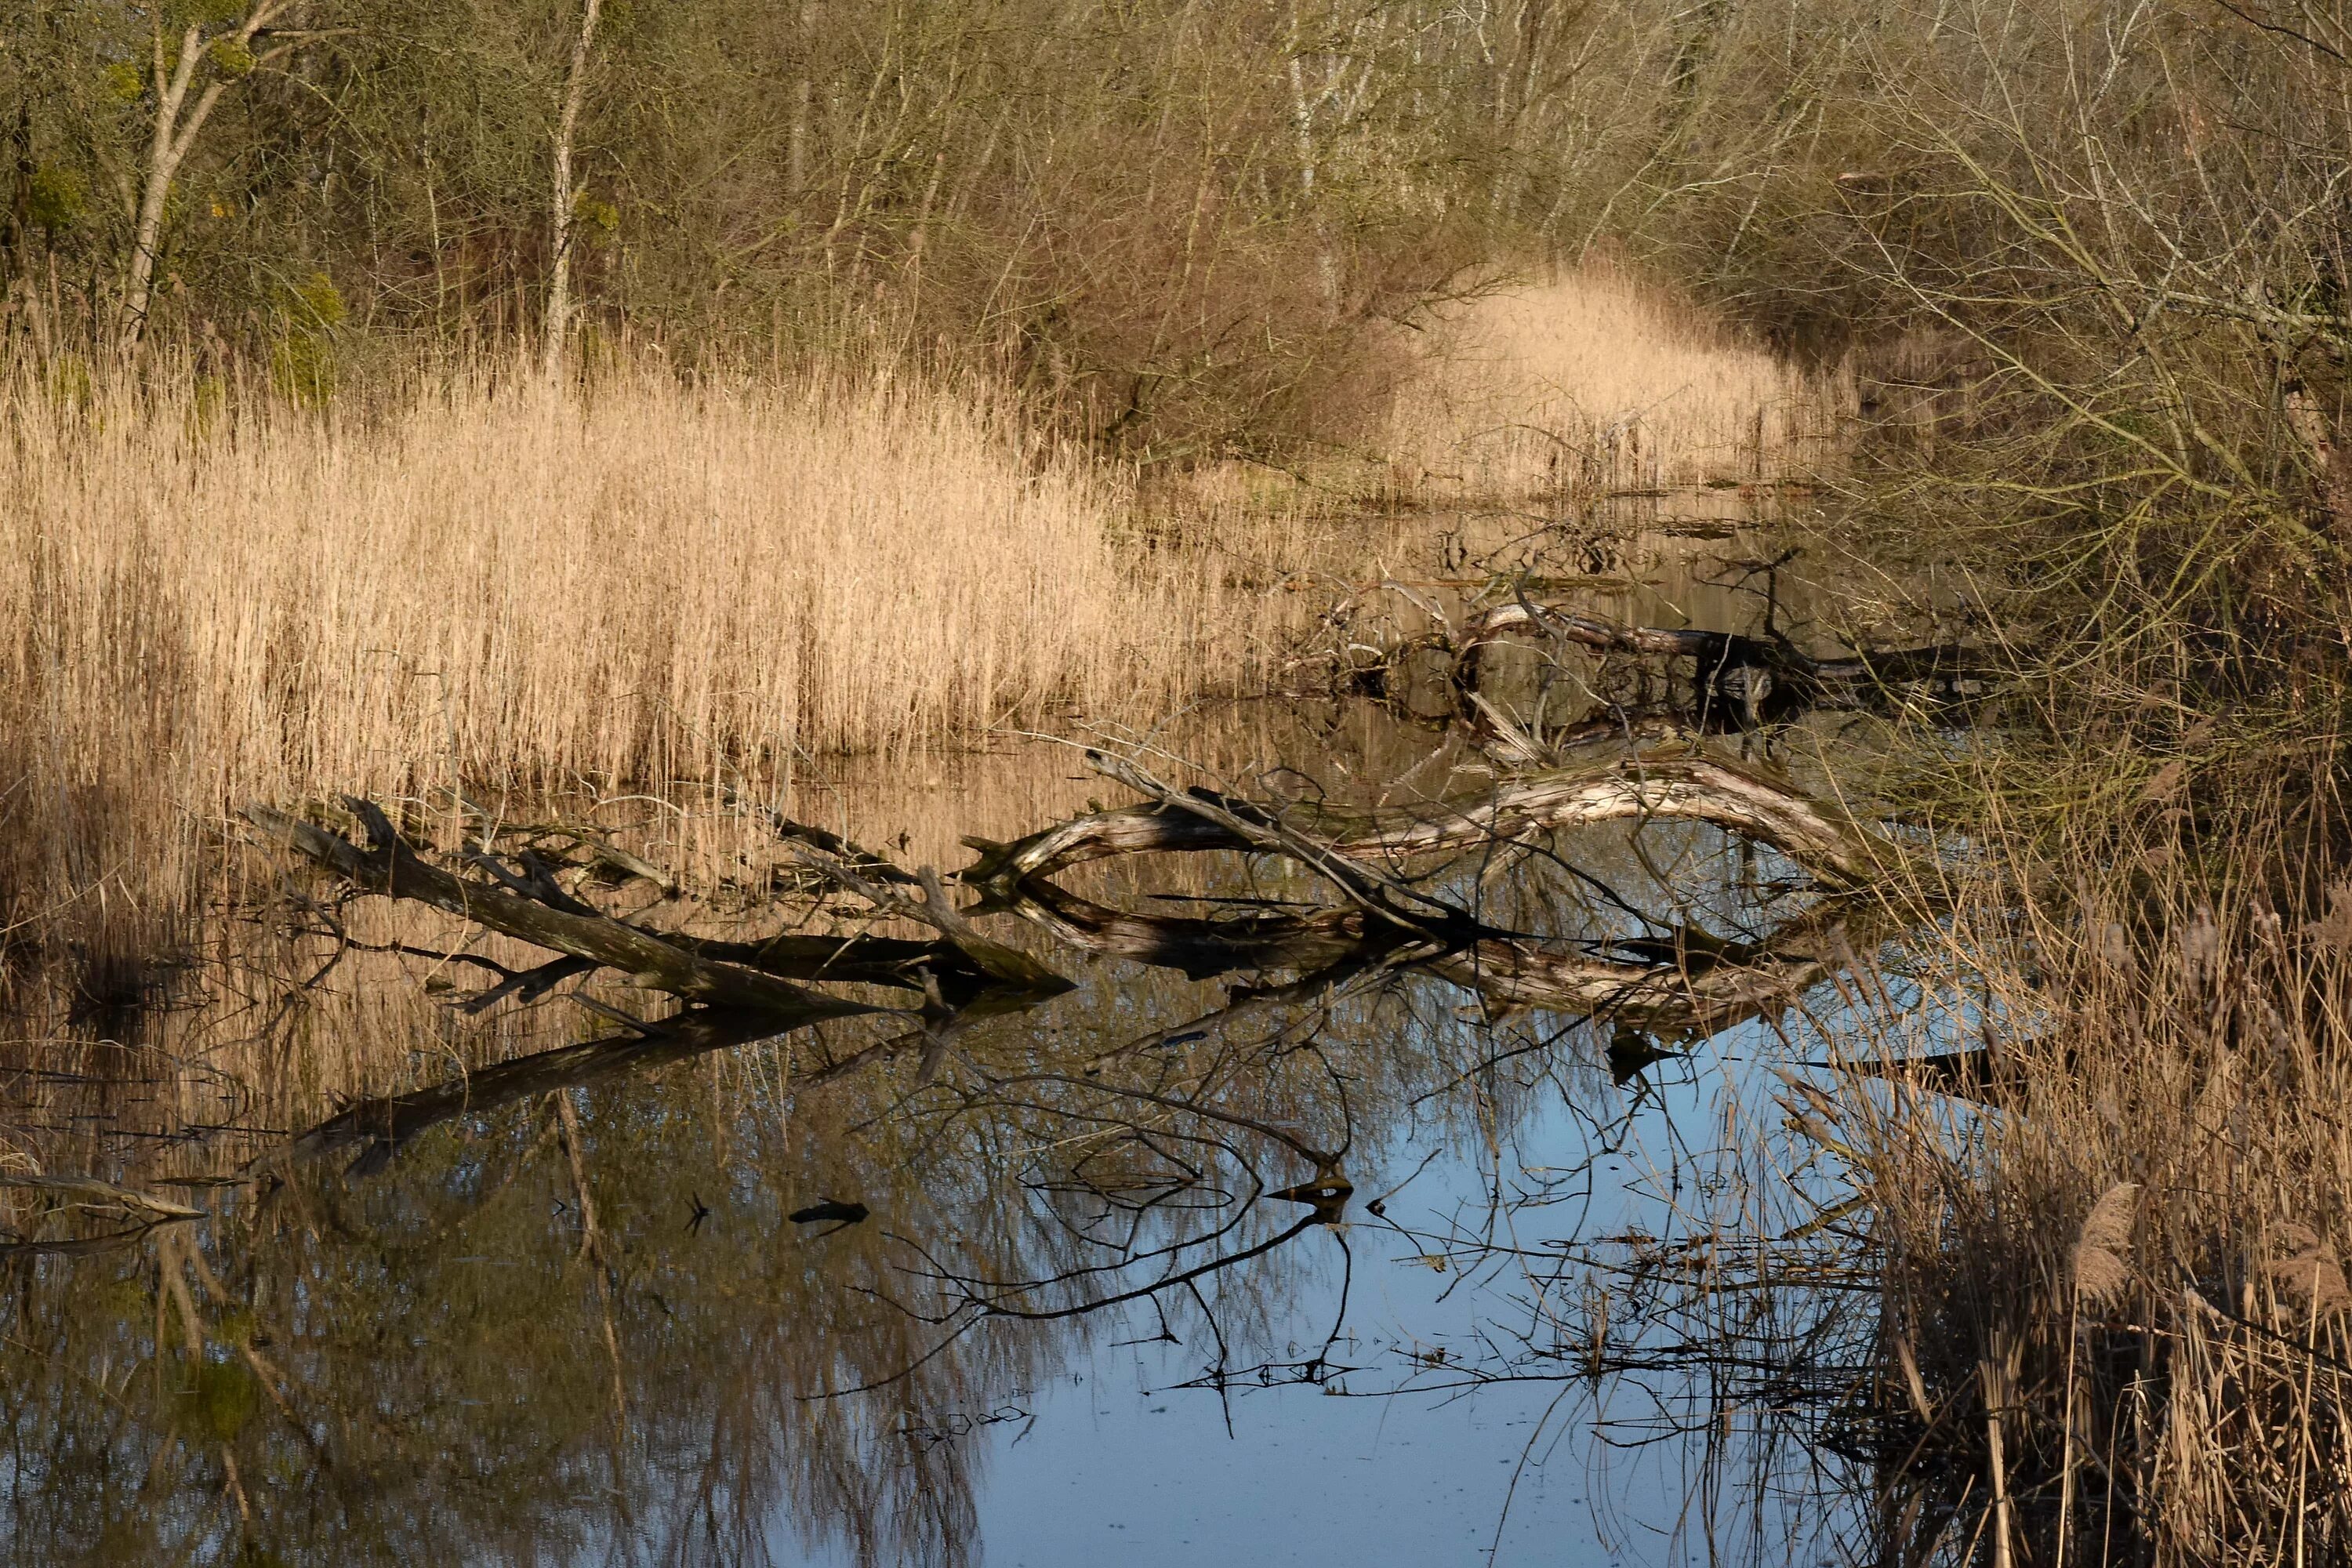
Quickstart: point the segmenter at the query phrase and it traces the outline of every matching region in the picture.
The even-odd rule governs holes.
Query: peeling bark
[[[542,327],[543,370],[551,380],[562,371],[572,311],[571,285],[572,251],[576,227],[573,205],[580,196],[572,177],[574,139],[584,100],[602,0],[583,0],[580,26],[574,39],[552,150],[551,223],[551,266]]]

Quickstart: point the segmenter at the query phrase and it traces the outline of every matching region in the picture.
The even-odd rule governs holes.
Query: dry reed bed
[[[1890,1555],[1922,1562],[1977,1540],[1982,1562],[2283,1564],[2343,1561],[2352,1554],[2352,1316],[2344,1263],[2352,1237],[2352,1141],[2342,1110],[2352,1096],[2352,885],[2311,886],[2311,838],[2257,827],[2216,837],[2231,858],[2221,867],[2180,813],[2165,813],[2139,851],[2116,854],[2085,831],[2053,865],[2006,844],[1998,895],[1963,895],[1940,950],[1913,952],[1914,974],[1948,1005],[1872,1020],[1857,1058],[1921,1056],[1985,1037],[1996,1050],[1990,1108],[1861,1079],[1839,1096],[1836,1136],[1857,1186],[1870,1196],[1884,1290],[1882,1400],[1918,1424],[1900,1436],[1885,1506]]]
[[[131,871],[236,801],[349,790],[388,797],[461,785],[476,795],[724,780],[775,788],[799,755],[940,745],[1074,705],[1143,716],[1244,677],[1255,656],[1260,602],[1225,593],[1225,574],[1164,539],[1149,552],[1121,543],[1127,497],[1116,480],[1030,437],[1001,400],[882,379],[689,388],[655,374],[619,374],[582,396],[499,386],[479,374],[430,377],[385,407],[323,413],[185,391],[74,383],[22,366],[0,382],[0,783],[20,859],[0,908],[152,884]],[[33,841],[58,846],[58,861],[36,868],[20,858]]]
[[[1472,500],[1549,492],[1644,490],[1795,480],[1833,456],[1856,396],[1850,369],[1811,374],[1742,337],[1696,305],[1614,267],[1594,263],[1536,285],[1496,290],[1431,312],[1412,347],[1421,368],[1397,391],[1379,439],[1395,491],[1416,500]]]

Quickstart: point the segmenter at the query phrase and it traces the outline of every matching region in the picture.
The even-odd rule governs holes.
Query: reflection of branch
[[[1057,1073],[1034,1073],[992,1080],[992,1089],[1007,1089],[1033,1083],[1047,1083],[1087,1089],[1144,1101],[1255,1132],[1287,1148],[1313,1163],[1320,1176],[1336,1171],[1346,1150],[1328,1153],[1268,1123],[1190,1100],[1160,1095],[1150,1091],[1108,1083],[1097,1078],[1077,1078]]]
[[[1199,920],[1110,910],[1071,894],[1052,882],[1024,883],[1013,908],[1066,941],[1202,977],[1243,967],[1286,968],[1352,959],[1360,966],[1387,957],[1397,968],[1418,968],[1500,1002],[1610,1016],[1643,1026],[1711,1032],[1776,1005],[1834,972],[1842,957],[1822,935],[1822,925],[1838,911],[1824,905],[1753,942],[1727,942],[1687,928],[1668,928],[1659,938],[1604,939],[1566,949],[1496,932],[1475,938],[1452,950],[1370,941],[1360,934],[1363,918],[1353,911],[1326,910],[1301,916],[1258,913],[1238,920]]]
[[[356,1145],[364,1149],[354,1172],[362,1174],[380,1168],[402,1147],[424,1131],[462,1114],[483,1111],[557,1090],[589,1084],[628,1071],[644,1069],[781,1035],[789,1028],[765,1011],[696,1009],[664,1021],[651,1036],[634,1035],[582,1043],[509,1060],[428,1089],[366,1101],[314,1126],[256,1159],[247,1169],[249,1176],[287,1163],[312,1161]]]
[[[0,1173],[0,1188],[15,1188],[94,1200],[99,1205],[142,1213],[168,1222],[205,1218],[205,1211],[86,1176]]]
[[[627,1435],[627,1405],[621,1349],[613,1314],[613,1280],[616,1267],[601,1226],[588,1177],[582,1131],[576,1110],[568,1092],[558,1091],[553,1097],[560,1128],[582,1219],[583,1236],[580,1258],[589,1266],[598,1304],[610,1367],[615,1435],[625,1444]]]
[[[127,1248],[142,1241],[160,1226],[181,1222],[157,1218],[121,1231],[94,1237],[47,1241],[21,1241],[0,1243],[0,1260],[45,1257],[85,1258]]]
[[[1316,1208],[1280,1233],[1236,1252],[1218,1256],[1202,1263],[1133,1289],[1061,1308],[1031,1310],[1003,1305],[971,1293],[971,1281],[947,1277],[966,1293],[964,1302],[955,1310],[958,1313],[968,1308],[982,1317],[1001,1317],[1030,1321],[1054,1321],[1087,1315],[1149,1297],[1176,1287],[1188,1286],[1199,1279],[1275,1250],[1312,1228],[1332,1223],[1331,1216]]]
[[[1195,981],[1244,968],[1316,969],[1362,950],[1367,946],[1366,917],[1354,910],[1323,910],[1298,916],[1255,911],[1239,917],[1202,920],[1138,913],[1109,908],[1073,895],[1052,882],[1034,879],[1020,886],[1011,908],[1062,942],[1090,952],[1115,954],[1155,966],[1178,970]]]

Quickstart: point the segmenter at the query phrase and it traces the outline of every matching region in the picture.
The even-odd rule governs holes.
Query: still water
[[[1057,995],[914,1005],[787,1030],[690,1011],[608,972],[480,1000],[546,956],[424,907],[351,895],[257,847],[245,895],[192,927],[158,1006],[29,1008],[7,1059],[7,1169],[89,1177],[201,1213],[168,1222],[100,1190],[12,1189],[0,1358],[0,1534],[19,1563],[1648,1563],[1841,1561],[1865,1552],[1872,1444],[1850,1415],[1873,1336],[1872,1297],[1834,1224],[1835,1163],[1789,1131],[1784,1100],[1819,1065],[1849,991],[1824,978],[1765,1008],[1635,1015],[1502,992],[1397,952],[1250,963],[1247,948],[1281,924],[1348,913],[1301,868],[1262,854],[1152,855],[1073,869],[1050,900],[963,901],[982,927],[1074,983]],[[1420,872],[1415,886],[1533,942],[1637,966],[1676,930],[1764,950],[1819,912],[1796,867],[1707,826],[1655,823],[1582,828]],[[586,821],[688,889],[610,874],[592,896],[646,927],[740,940],[852,928],[838,892],[811,892],[740,799],[416,804],[471,838]],[[1119,794],[1055,741],[1007,737],[987,753],[803,775],[791,813],[912,866],[963,864],[962,836],[1007,840]],[[1496,773],[1480,736],[1357,704],[1244,705],[1141,739],[1255,795],[1369,799],[1474,790]],[[1610,607],[1631,617],[1742,616],[1685,565]],[[1169,932],[1213,916],[1239,960],[1169,962]]]

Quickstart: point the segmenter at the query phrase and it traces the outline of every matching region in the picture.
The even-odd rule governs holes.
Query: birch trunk
[[[543,369],[551,381],[562,375],[572,310],[570,293],[571,252],[574,233],[572,154],[577,125],[583,106],[601,0],[584,0],[580,29],[574,42],[553,148],[551,218],[551,261],[542,327]]]
[[[197,26],[183,32],[175,59],[168,56],[160,21],[152,35],[152,83],[156,98],[154,122],[142,174],[131,251],[126,263],[116,333],[117,351],[128,355],[142,335],[152,302],[155,267],[172,184],[192,144],[235,77],[216,74],[190,102],[189,95],[207,54],[207,42]],[[285,0],[260,0],[231,33],[216,36],[213,44],[231,40],[243,48],[285,7]],[[254,63],[266,63],[283,55],[281,47]]]

